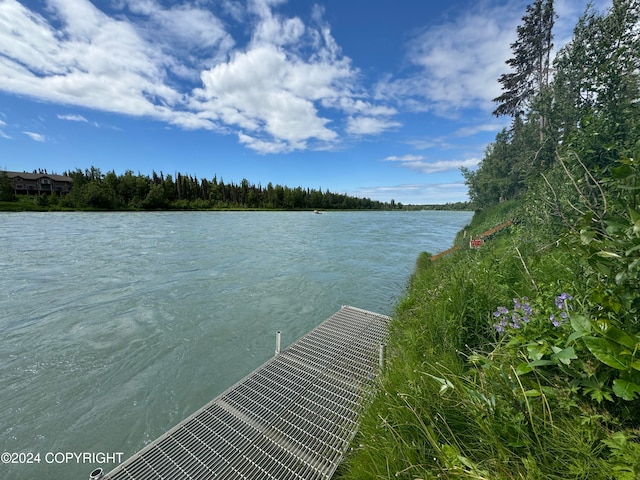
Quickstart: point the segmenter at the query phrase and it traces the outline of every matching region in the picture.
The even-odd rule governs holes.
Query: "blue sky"
[[[511,0],[452,0],[445,3],[427,0],[207,0],[186,1],[138,0],[0,0],[0,170],[29,171],[42,168],[56,173],[94,166],[105,172],[180,173],[211,179],[214,175],[227,181],[310,187],[379,200],[418,204],[433,204],[468,200],[459,167],[475,168],[498,131],[508,125],[508,119],[492,117],[493,99],[501,93],[497,78],[506,71],[511,45],[528,2]],[[587,0],[556,0],[555,47],[568,41],[575,23],[586,7]],[[609,8],[610,0],[595,1],[598,10]]]

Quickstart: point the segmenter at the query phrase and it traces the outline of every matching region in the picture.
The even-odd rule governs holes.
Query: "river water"
[[[455,234],[470,221],[471,212],[413,212],[277,212],[44,213],[0,213],[0,446],[2,479],[86,479],[94,468],[101,467],[107,472],[206,403],[273,356],[276,330],[282,331],[283,349],[347,304],[389,315],[403,293],[420,251],[439,252],[451,246]]]

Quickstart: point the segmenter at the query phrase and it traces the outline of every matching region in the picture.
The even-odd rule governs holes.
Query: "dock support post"
[[[276,333],[276,345],[275,354],[276,356],[280,353],[281,349],[281,333],[282,332],[278,331]]]
[[[382,343],[380,343],[379,348],[379,367],[380,373],[382,373],[384,369],[384,364],[385,354],[386,344]]]
[[[99,480],[103,478],[103,475],[104,473],[102,468],[96,468],[98,469],[94,469],[90,474],[89,480]]]

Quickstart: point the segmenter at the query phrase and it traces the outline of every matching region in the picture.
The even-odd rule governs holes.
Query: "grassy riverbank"
[[[594,264],[584,243],[585,230],[572,234],[529,200],[505,203],[475,215],[471,225],[455,239],[461,249],[434,262],[426,252],[419,257],[405,297],[397,306],[392,325],[386,370],[380,380],[379,390],[363,419],[361,428],[337,477],[346,479],[429,478],[507,479],[640,478],[640,446],[637,442],[640,409],[635,381],[638,377],[637,293],[633,283],[620,290],[614,279],[605,285],[597,269],[607,269],[606,263]],[[468,249],[468,238],[509,219],[516,224],[492,236],[477,250]],[[630,234],[635,222],[628,218],[625,249],[638,244],[637,234]]]
[[[620,0],[603,14],[589,7],[576,26],[572,40],[555,55],[553,80],[534,91],[524,72],[537,70],[521,52],[536,51],[530,58],[537,61],[548,55],[528,33],[553,17],[553,2],[536,2],[523,19],[513,63],[519,73],[500,77],[504,87],[496,115],[514,106],[512,125],[498,134],[475,171],[462,169],[473,205],[481,212],[475,215],[466,237],[456,239],[462,248],[433,262],[427,253],[420,255],[405,298],[398,304],[391,327],[387,366],[338,477],[346,479],[412,479],[451,478],[474,479],[640,479],[640,174],[639,43],[640,3],[636,0]],[[514,225],[495,234],[476,250],[463,247],[469,238],[508,220]],[[521,92],[527,90],[532,97],[522,102]],[[524,79],[523,90],[515,86]]]

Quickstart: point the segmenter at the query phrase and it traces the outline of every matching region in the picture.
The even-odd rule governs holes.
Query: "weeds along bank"
[[[638,255],[627,250],[640,250],[640,216],[634,208],[614,207],[615,188],[609,193],[608,213],[599,210],[597,222],[572,219],[574,229],[565,229],[562,219],[547,201],[558,191],[495,207],[475,216],[463,239],[462,231],[455,242],[463,246],[471,233],[476,235],[506,220],[515,219],[515,225],[494,235],[477,250],[464,248],[433,263],[426,252],[419,257],[405,298],[397,306],[391,332],[386,371],[380,381],[379,391],[367,412],[338,478],[355,479],[397,478],[554,479],[640,478],[640,400],[640,360],[638,328]]]
[[[503,90],[494,114],[512,116],[512,125],[498,134],[475,171],[462,169],[472,203],[478,210],[467,233],[476,235],[510,219],[515,225],[499,232],[477,250],[461,248],[433,263],[425,253],[419,258],[405,298],[398,304],[392,327],[387,366],[341,475],[347,479],[428,478],[512,479],[640,479],[640,107],[640,31],[640,0],[615,0],[607,12],[597,12],[590,3],[576,25],[572,38],[552,59],[554,6],[551,0],[537,0],[528,6],[507,64],[514,69],[498,78]]]

